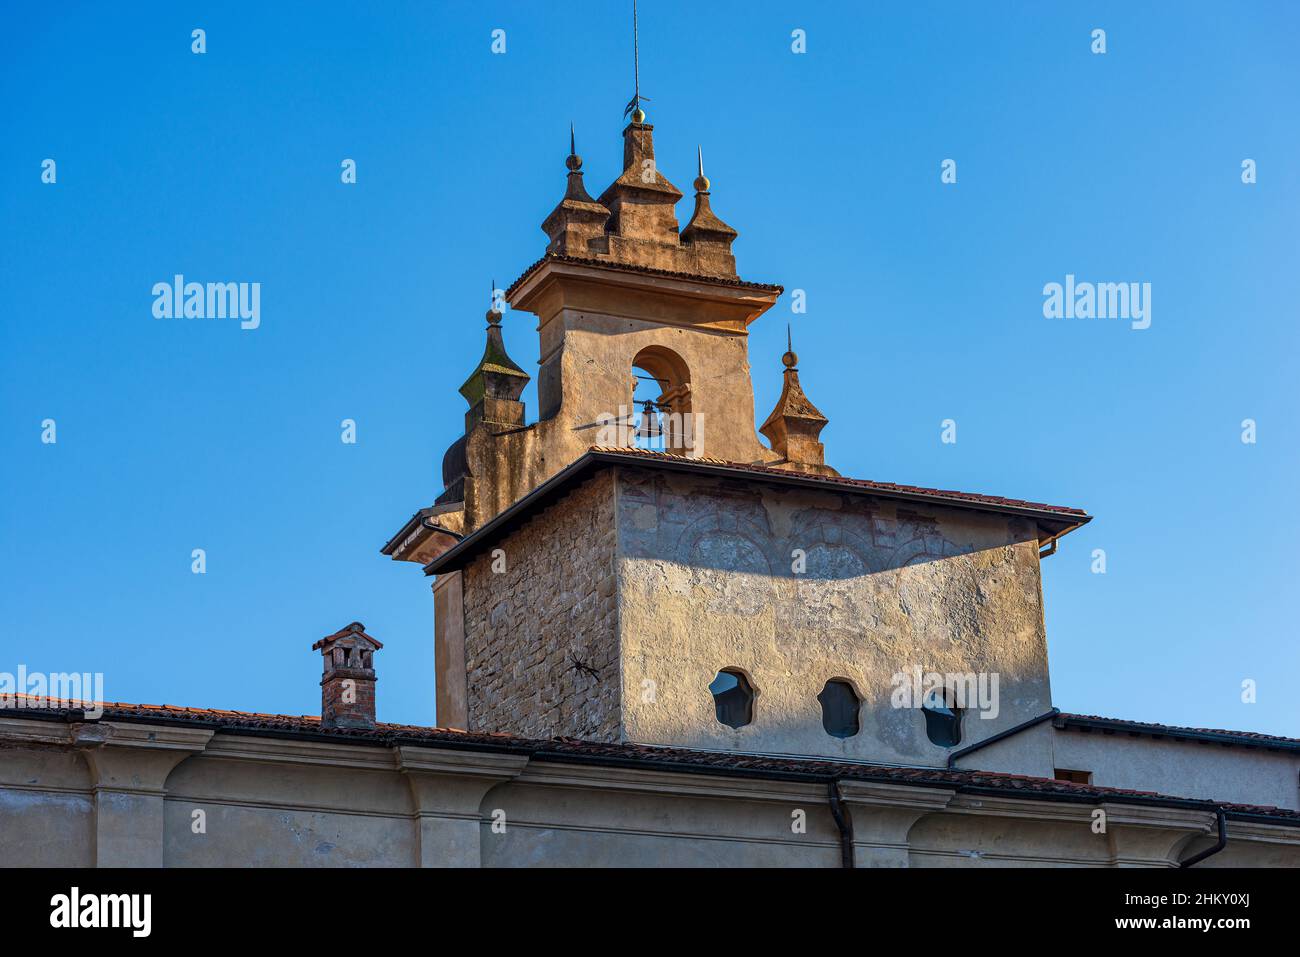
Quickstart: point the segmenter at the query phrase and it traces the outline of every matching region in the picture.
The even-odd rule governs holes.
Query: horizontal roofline
[[[951,789],[963,793],[1092,804],[1110,802],[1216,812],[1222,808],[1227,817],[1300,828],[1300,813],[1289,809],[1181,798],[1156,793],[1069,783],[1051,779],[972,770],[855,764],[815,758],[784,758],[733,752],[718,752],[625,743],[610,744],[566,738],[532,739],[492,733],[477,733],[432,727],[379,724],[372,729],[322,728],[316,716],[289,716],[168,706],[106,703],[100,720],[206,729],[262,737],[388,747],[403,745],[526,755],[535,760],[774,780],[817,782],[839,780]],[[88,721],[83,709],[69,708],[0,708],[0,716],[72,723]]]
[[[1085,733],[1095,731],[1107,734],[1119,733],[1157,738],[1169,738],[1259,749],[1300,752],[1300,739],[1256,733],[1215,729],[1183,727],[1094,716],[1062,713],[1053,718],[1054,727],[1061,730],[1077,730]]]
[[[783,294],[785,288],[778,284],[757,283],[730,277],[688,273],[614,261],[555,254],[548,254],[526,268],[504,293],[505,299],[510,300],[516,291],[541,268],[548,263],[563,263],[575,265],[597,267],[617,271],[637,273],[665,278],[686,280],[709,284]]]
[[[617,464],[657,468],[715,477],[765,481],[789,486],[848,492],[876,497],[1026,517],[1050,525],[1056,539],[1090,521],[1092,516],[1078,509],[975,494],[804,473],[753,464],[744,464],[635,449],[615,449],[594,447],[424,567],[427,576],[458,568],[498,536],[518,527],[531,512],[558,497],[566,486],[598,467]]]
[[[431,506],[419,510],[396,532],[380,550],[381,554],[390,555],[405,538],[434,510]]]

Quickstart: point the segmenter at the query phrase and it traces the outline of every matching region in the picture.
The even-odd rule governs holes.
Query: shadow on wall
[[[1026,520],[939,507],[927,514],[856,495],[754,488],[746,483],[718,483],[685,494],[669,489],[665,477],[625,484],[620,497],[620,539],[626,557],[677,561],[696,568],[802,580],[847,580],[1037,540],[1036,529]]]

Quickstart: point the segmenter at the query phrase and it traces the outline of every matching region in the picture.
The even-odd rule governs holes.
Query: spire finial
[[[632,122],[638,124],[644,123],[646,114],[640,108],[640,101],[650,99],[639,94],[639,46],[637,8],[636,0],[633,0],[633,28],[634,50],[634,96],[625,108],[624,116],[631,114]]]
[[[573,122],[571,122],[571,138],[570,153],[566,161],[566,166],[571,173],[580,172],[582,165],[582,158],[576,154],[576,142]]]
[[[501,320],[501,311],[497,299],[497,289],[494,278],[491,281],[490,300],[490,304],[487,316],[490,326],[500,325]]]
[[[704,174],[702,155],[702,147],[697,144],[698,170],[698,175],[694,183],[695,188],[697,193],[707,193],[710,188],[710,181]]]
[[[790,370],[794,370],[796,366],[798,358],[792,348],[792,339],[790,322],[787,322],[787,352],[782,356],[782,361],[785,367]]]

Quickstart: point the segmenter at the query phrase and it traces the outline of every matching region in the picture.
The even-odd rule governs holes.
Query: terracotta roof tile
[[[1219,807],[1238,815],[1267,818],[1283,824],[1300,826],[1300,812],[1288,809],[1179,798],[1152,792],[1078,784],[1050,779],[975,770],[920,767],[898,767],[833,761],[828,759],[783,757],[731,752],[717,752],[626,743],[605,743],[568,738],[532,739],[499,733],[466,732],[454,729],[396,724],[378,724],[372,729],[322,728],[318,717],[282,715],[164,705],[105,703],[102,720],[115,720],[193,724],[234,733],[310,734],[358,743],[394,743],[510,751],[555,760],[612,762],[667,770],[754,774],[792,779],[831,779],[875,781],[1053,797],[1081,801],[1153,802],[1213,810]],[[39,715],[78,721],[78,714],[67,708],[40,708]],[[35,717],[38,711],[5,708],[0,715]],[[22,696],[29,702],[43,700]]]

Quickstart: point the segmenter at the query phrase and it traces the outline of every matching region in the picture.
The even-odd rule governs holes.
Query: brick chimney
[[[375,694],[376,675],[373,666],[373,653],[383,647],[380,642],[365,633],[364,624],[353,622],[341,630],[314,643],[312,648],[322,652],[324,667],[323,677],[320,683],[322,691],[321,727],[374,728],[376,715]]]

